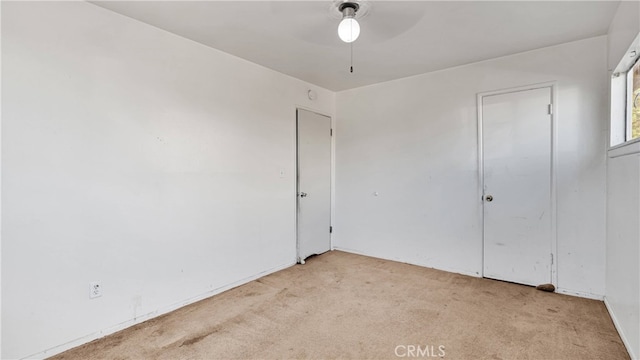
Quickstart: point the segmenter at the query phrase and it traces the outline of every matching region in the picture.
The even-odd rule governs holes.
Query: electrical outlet
[[[102,288],[100,282],[90,282],[90,291],[89,295],[91,299],[95,298],[103,296],[102,295]]]

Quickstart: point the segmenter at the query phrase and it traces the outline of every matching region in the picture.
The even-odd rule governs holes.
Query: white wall
[[[608,186],[607,241],[606,294],[605,300],[617,327],[630,353],[636,360],[640,354],[640,237],[640,146],[636,146],[633,152],[620,156],[616,156],[622,150],[608,152],[613,157],[608,160],[607,173]]]
[[[607,51],[608,69],[613,70],[625,55],[629,47],[638,34],[640,27],[640,1],[626,1],[621,1],[610,25],[607,36],[608,40]]]
[[[640,180],[640,142],[621,146],[608,152],[607,173],[607,239],[606,284],[605,301],[616,326],[633,359],[640,359]],[[640,2],[621,2],[608,33],[608,52],[609,70],[624,71],[631,65],[627,51],[640,33]],[[612,138],[622,130],[614,126],[624,126],[624,122],[613,118]],[[615,112],[617,103],[612,99],[612,117],[616,116]]]
[[[335,101],[333,93],[83,2],[2,2],[2,359],[19,358],[36,354],[47,356],[127,325],[267,272],[295,264],[295,107],[302,106],[332,115]],[[88,296],[89,281],[101,280],[105,295],[91,301]],[[319,94],[314,103],[306,98],[311,87]]]
[[[336,222],[334,228],[334,245],[339,249],[472,275],[480,275],[482,270],[481,197],[478,180],[476,93],[551,81],[557,81],[557,254],[557,283],[559,291],[602,299],[605,285],[605,155],[607,135],[606,37],[589,39],[376,85],[340,92],[336,96]]]

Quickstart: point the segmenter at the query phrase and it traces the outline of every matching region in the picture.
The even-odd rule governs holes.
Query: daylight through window
[[[626,127],[627,133],[626,140],[628,141],[640,138],[640,61],[637,61],[627,74],[627,108]]]

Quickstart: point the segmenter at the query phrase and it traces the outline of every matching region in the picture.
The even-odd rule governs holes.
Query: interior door
[[[486,96],[482,96],[482,150],[484,185],[483,205],[484,221],[484,277],[531,285],[537,285],[551,282],[551,245],[552,241],[551,224],[551,144],[552,129],[551,107],[552,99],[550,87],[540,88]]]
[[[304,259],[311,255],[324,253],[330,249],[331,212],[331,121],[329,117],[304,110],[297,109],[297,128],[298,164],[297,168],[298,190],[297,234],[298,250],[298,261],[304,264]]]

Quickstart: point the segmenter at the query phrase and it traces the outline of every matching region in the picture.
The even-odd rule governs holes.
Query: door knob
[[[308,194],[304,192],[301,192],[300,195],[300,197],[306,197]]]
[[[485,197],[485,201],[490,202],[493,200],[493,196],[491,195],[486,195]]]

